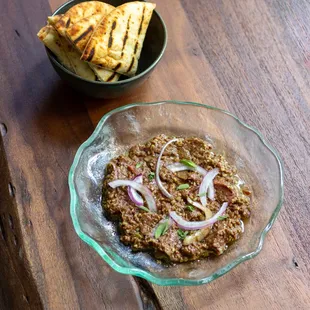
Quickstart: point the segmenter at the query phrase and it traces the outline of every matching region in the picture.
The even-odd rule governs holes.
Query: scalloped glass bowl
[[[113,269],[121,273],[138,276],[160,285],[197,285],[207,283],[224,274],[242,262],[256,256],[262,248],[265,236],[271,227],[281,207],[283,198],[283,182],[281,161],[275,151],[267,144],[258,131],[245,124],[229,113],[210,106],[195,103],[170,101],[166,102],[130,104],[114,110],[108,113],[103,117],[92,135],[78,150],[69,174],[69,182],[71,198],[71,214],[75,230],[81,239],[91,246]],[[165,266],[157,262],[150,254],[142,252],[134,253],[131,249],[120,242],[115,225],[107,220],[102,212],[101,201],[102,182],[106,165],[112,158],[126,151],[129,147],[138,143],[144,142],[161,133],[174,136],[197,136],[205,139],[213,144],[215,150],[225,155],[230,163],[235,165],[241,178],[250,186],[253,192],[252,199],[252,215],[250,219],[245,225],[245,232],[241,239],[234,243],[221,257],[213,257],[189,263]]]

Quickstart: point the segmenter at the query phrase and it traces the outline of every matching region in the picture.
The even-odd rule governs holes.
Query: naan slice
[[[132,2],[126,3],[118,7],[106,16],[94,32],[84,51],[81,59],[85,61],[93,63],[106,69],[115,71],[128,76],[132,76],[136,73],[145,35],[154,9],[156,5],[152,3],[142,2]]]
[[[66,30],[66,36],[72,43],[77,49],[81,51],[81,53],[83,52],[86,46],[94,31],[97,26],[107,14],[103,13],[98,13],[86,18],[84,18],[73,24]],[[111,5],[112,9],[114,8]]]
[[[48,25],[47,25],[40,30],[37,35],[38,37],[43,43],[46,47],[48,47],[63,65],[75,73],[74,68],[64,49],[62,47],[63,43],[63,39],[59,36],[57,32],[52,26]]]
[[[88,2],[83,2],[76,5],[71,8],[56,22],[54,26],[56,30],[61,34],[59,35],[65,36],[66,29],[70,27],[70,25],[77,23],[80,20],[84,18],[89,17],[95,14],[101,13],[106,15],[115,8],[110,5],[103,2],[97,1],[86,1]]]
[[[88,64],[80,59],[80,54],[69,42],[64,39],[65,43],[66,41],[65,49],[70,60],[75,70],[76,74],[86,79],[91,80],[96,80],[96,77],[93,71]]]
[[[96,78],[94,73],[91,69],[87,63],[80,60],[80,53],[75,50],[73,46],[70,45],[68,41],[60,36],[55,29],[51,25],[47,25],[40,30],[38,34],[39,39],[43,42],[46,47],[49,48],[58,59],[60,63],[74,73],[86,79],[91,80],[95,80]]]
[[[101,68],[95,65],[89,63],[89,65],[94,72],[98,79],[99,80],[105,82],[115,82],[119,80],[120,76],[121,75],[115,72],[104,69]]]
[[[55,25],[63,16],[63,14],[58,14],[60,15],[50,16],[48,18],[48,24],[54,26],[55,26]]]
[[[92,16],[79,20],[78,22],[70,26],[66,31],[66,36],[81,54],[84,50],[95,29],[100,23],[107,14],[106,12],[102,13],[94,14]],[[89,63],[90,66],[99,80],[105,82],[117,82],[120,76],[118,73],[107,70],[96,66]],[[108,6],[106,11],[115,9],[111,6]]]
[[[81,55],[81,51],[76,47],[74,48],[65,38],[60,36],[58,32],[53,28],[52,30],[49,28],[51,32],[53,30],[54,37],[58,37],[57,38],[58,45],[54,48],[58,48],[57,52],[52,51],[57,57],[63,65],[73,72],[77,74],[83,69],[89,76],[89,80],[95,80],[97,76],[99,81],[108,82],[117,82],[120,76],[118,73],[109,71],[98,67],[96,65],[92,65],[80,60]],[[48,18],[48,23],[54,27],[63,15],[56,15]],[[60,51],[63,55],[59,57]],[[83,76],[84,75],[82,71]]]
[[[81,20],[69,27],[66,31],[66,36],[80,53],[80,57],[89,40],[92,35],[94,30],[102,20],[106,14],[97,13],[87,18]],[[99,80],[105,82],[117,82],[120,76],[118,73],[107,70],[96,66],[89,63],[90,66]]]

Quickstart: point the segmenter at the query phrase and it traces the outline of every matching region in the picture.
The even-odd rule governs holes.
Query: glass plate
[[[77,152],[69,174],[69,183],[71,198],[70,210],[75,230],[80,238],[88,244],[117,272],[142,277],[159,285],[198,285],[207,283],[223,275],[242,262],[254,257],[261,251],[266,234],[270,229],[282,205],[283,197],[283,176],[281,160],[274,149],[268,144],[257,130],[247,125],[228,112],[209,106],[197,103],[172,101],[163,102],[130,104],[116,109],[106,114],[100,121],[91,137],[81,145]],[[133,253],[131,249],[120,242],[115,225],[106,219],[102,211],[101,200],[102,182],[106,165],[114,157],[118,156],[133,145],[144,142],[161,133],[173,136],[195,136],[203,138],[212,144],[217,152],[224,154],[229,162],[237,167],[239,175],[252,189],[252,216],[246,224],[243,236],[226,251],[221,257],[212,257],[189,263],[166,266],[156,261],[150,254],[143,252]]]

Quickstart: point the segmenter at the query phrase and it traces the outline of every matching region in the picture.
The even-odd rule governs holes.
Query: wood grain
[[[47,61],[44,49],[36,37],[37,31],[45,22],[50,10],[48,2],[44,1],[21,2],[14,1],[1,1],[0,21],[1,25],[0,40],[2,55],[0,62],[0,98],[1,103],[0,118],[4,134],[1,146],[1,182],[0,211],[4,238],[0,238],[1,276],[1,288],[11,292],[9,299],[9,308],[14,309],[40,308],[51,309],[140,309],[141,302],[136,285],[131,278],[115,273],[77,237],[73,229],[69,213],[69,195],[67,183],[68,171],[77,148],[90,134],[93,128],[80,96],[75,94],[59,81]],[[119,297],[118,292],[122,292],[125,303]]]
[[[35,35],[49,13],[47,0],[20,2],[1,0],[0,26],[7,30],[0,33],[2,56],[0,60],[0,123],[5,123],[7,130],[0,148],[1,167],[7,167],[4,178],[0,179],[0,215],[5,223],[6,239],[0,237],[0,288],[6,308],[41,307],[56,309],[137,309],[144,304],[144,308],[189,309],[310,309],[310,233],[308,228],[310,192],[310,89],[309,85],[310,55],[309,37],[310,29],[310,3],[305,0],[235,0],[193,1],[183,0],[157,1],[157,8],[167,24],[169,40],[165,56],[146,84],[128,96],[115,100],[94,100],[82,97],[67,89],[54,74]],[[277,221],[268,236],[263,250],[258,257],[239,266],[223,277],[207,285],[196,287],[160,287],[152,284],[153,291],[140,280],[137,285],[132,278],[115,273],[89,248],[79,241],[73,230],[68,210],[69,201],[67,184],[67,175],[74,153],[81,142],[86,139],[104,113],[116,107],[130,102],[167,100],[168,99],[195,101],[227,109],[251,125],[256,126],[279,152],[284,162],[285,174],[285,203]],[[61,4],[63,0],[49,0],[52,9]],[[14,197],[10,196],[7,185],[12,182]],[[10,214],[14,223],[14,230],[10,224]],[[22,258],[17,257],[22,248]]]

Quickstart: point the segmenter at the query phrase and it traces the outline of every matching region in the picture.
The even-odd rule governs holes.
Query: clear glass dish
[[[116,109],[108,113],[102,118],[94,132],[88,140],[82,144],[78,150],[69,174],[69,183],[71,198],[70,210],[75,230],[80,238],[88,244],[117,272],[142,277],[159,285],[198,285],[207,283],[223,275],[242,262],[254,257],[261,251],[266,234],[270,229],[282,205],[283,197],[283,176],[281,161],[275,150],[270,147],[257,130],[247,125],[228,112],[206,105],[188,102],[167,101],[166,102],[130,104]],[[161,133],[174,136],[197,136],[205,139],[213,145],[216,151],[225,154],[229,162],[236,166],[240,177],[250,186],[253,193],[252,198],[252,216],[245,226],[245,232],[241,239],[232,245],[222,256],[209,258],[189,263],[166,266],[159,263],[149,254],[140,252],[136,253],[119,241],[115,225],[106,219],[102,211],[101,202],[102,182],[106,165],[112,158],[126,151],[129,147],[138,143],[144,142]]]

